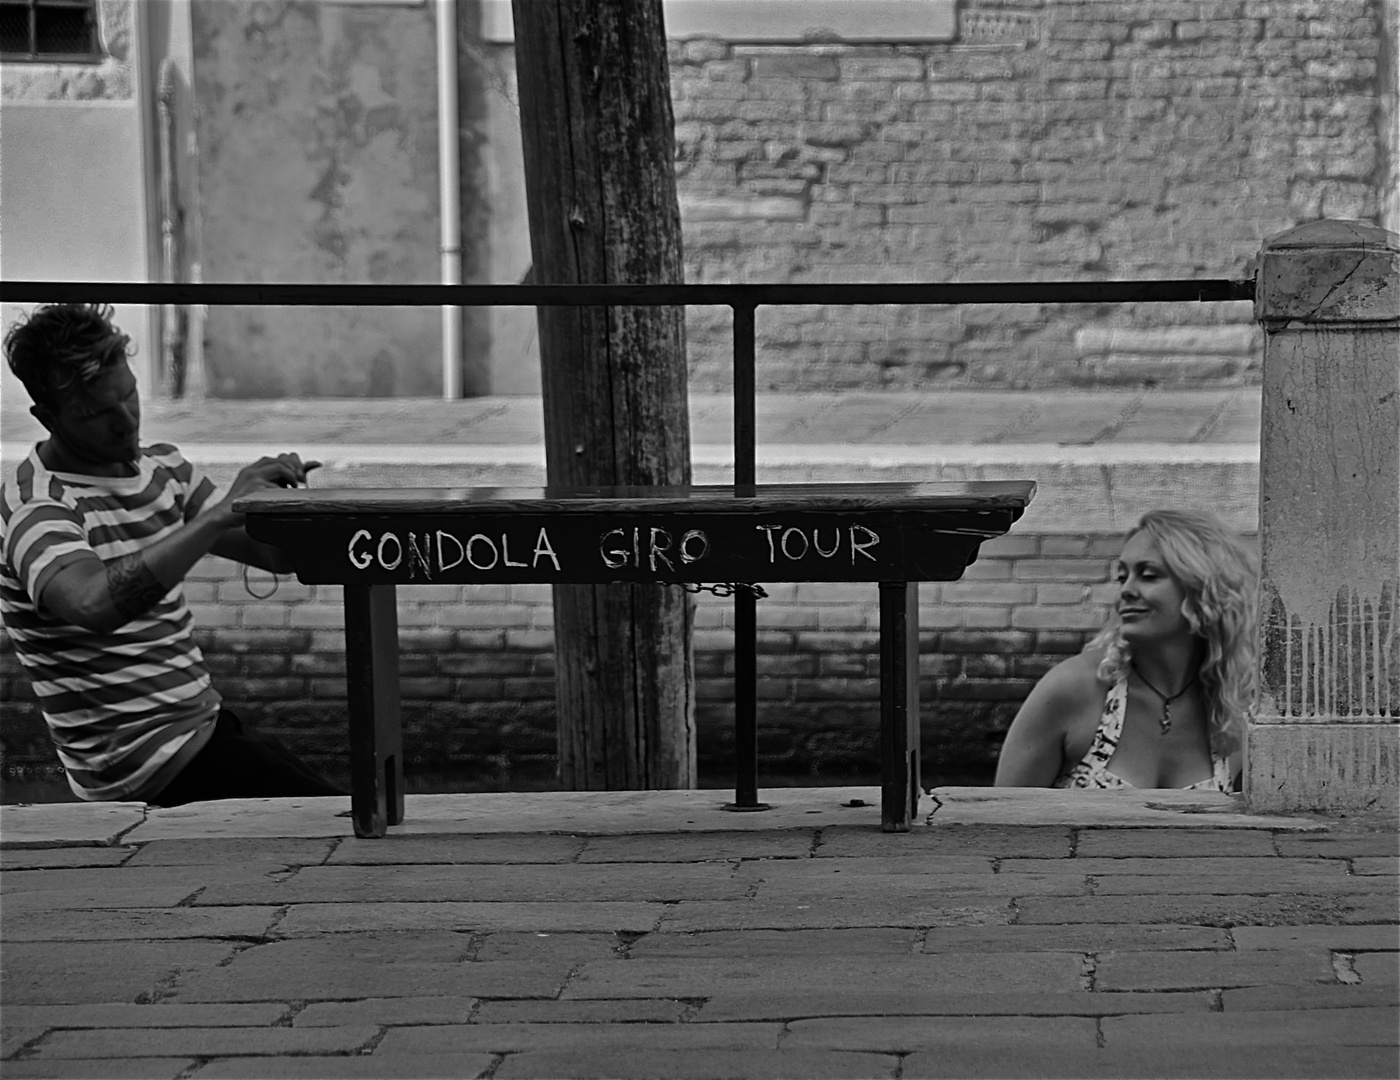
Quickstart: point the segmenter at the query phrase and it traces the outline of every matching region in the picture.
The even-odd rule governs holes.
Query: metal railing
[[[828,305],[1101,304],[1253,301],[1253,279],[1151,279],[1123,281],[789,284],[612,284],[528,285],[220,284],[0,281],[6,303],[65,303],[100,302],[130,305],[568,307],[597,306],[729,306],[733,311],[734,401],[734,485],[754,485],[756,478],[756,309],[765,306]],[[757,797],[756,666],[756,597],[744,589],[735,591],[735,809],[762,809]]]

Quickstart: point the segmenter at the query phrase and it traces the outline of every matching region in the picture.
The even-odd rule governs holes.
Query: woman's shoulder
[[[1103,657],[1102,650],[1094,649],[1077,654],[1058,663],[1043,676],[1040,684],[1044,689],[1044,693],[1066,707],[1072,707],[1092,701],[1100,703],[1113,682],[1100,679],[1097,672]]]

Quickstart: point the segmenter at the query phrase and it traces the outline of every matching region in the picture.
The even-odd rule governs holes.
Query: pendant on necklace
[[[1170,711],[1170,701],[1163,701],[1163,711],[1162,716],[1159,722],[1161,730],[1161,734],[1165,735],[1170,731],[1172,722]]]

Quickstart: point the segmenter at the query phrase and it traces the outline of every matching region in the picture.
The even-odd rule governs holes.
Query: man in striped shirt
[[[252,540],[231,505],[236,497],[256,490],[301,484],[315,465],[292,453],[263,458],[241,470],[222,499],[211,481],[169,444],[139,446],[139,391],[127,361],[129,338],[112,325],[110,307],[66,304],[43,307],[11,327],[3,342],[7,360],[33,400],[31,412],[48,431],[0,491],[0,614],[33,686],[73,792],[84,800],[127,800],[169,805],[204,799],[344,794],[274,739],[245,727],[222,703],[191,634],[193,621],[183,593],[183,578],[209,552],[281,573],[291,569],[280,550]]]

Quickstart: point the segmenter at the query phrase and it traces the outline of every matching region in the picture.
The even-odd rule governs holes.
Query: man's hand
[[[244,525],[244,515],[233,512],[232,506],[237,498],[259,491],[277,488],[292,488],[304,485],[310,470],[320,467],[320,461],[303,461],[295,452],[264,457],[242,469],[235,478],[224,498],[215,509],[221,516],[221,523],[229,530]]]

